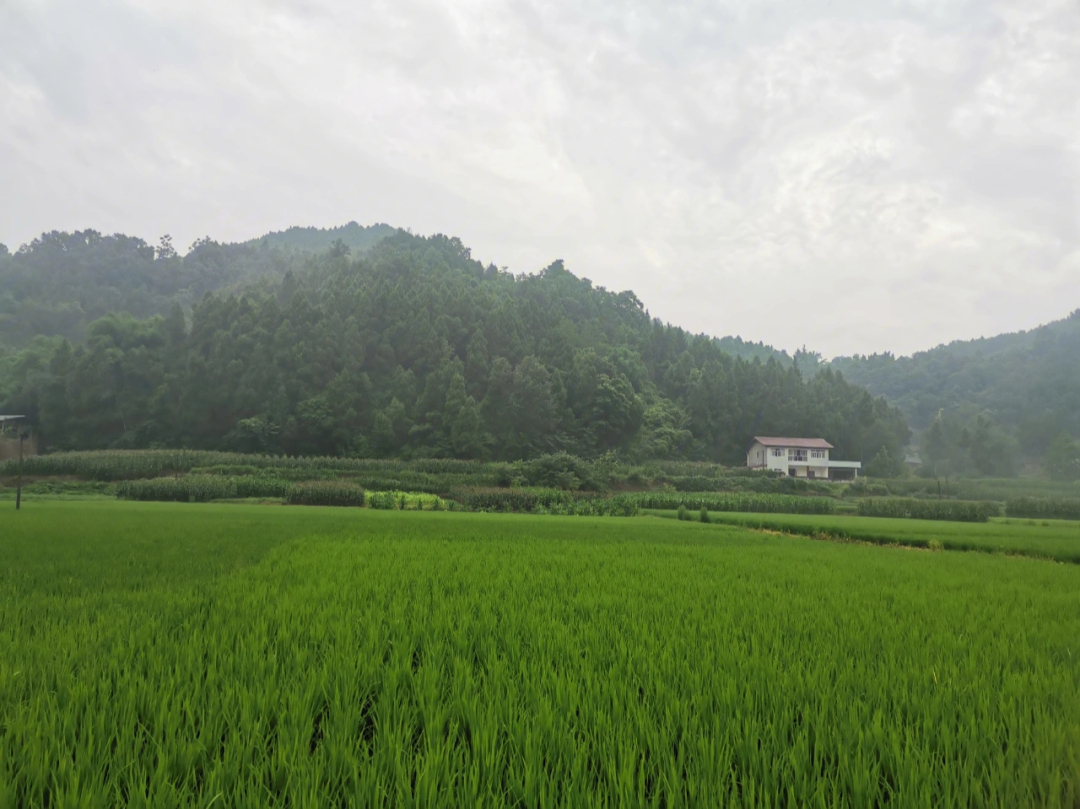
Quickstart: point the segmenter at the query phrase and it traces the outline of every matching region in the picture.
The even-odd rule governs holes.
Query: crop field
[[[663,520],[116,501],[53,502],[0,513],[0,807],[493,806],[1077,807],[1080,798],[1080,566],[976,553],[922,553],[757,533],[738,527]],[[951,524],[959,532],[998,526]]]
[[[970,523],[930,520],[833,515],[758,514],[709,512],[709,518],[714,523],[802,535],[857,540],[881,544],[895,544],[920,548],[939,547],[943,550],[974,551],[1020,555],[1080,564],[1080,524],[1074,521],[1054,520],[997,519],[982,523]],[[674,511],[655,511],[656,516],[675,517]]]

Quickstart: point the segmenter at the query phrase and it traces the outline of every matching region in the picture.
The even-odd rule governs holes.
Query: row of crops
[[[162,477],[144,480],[122,482],[117,487],[117,498],[140,501],[189,502],[208,502],[218,500],[280,498],[289,504],[302,505],[352,506],[357,507],[365,505],[365,492],[361,487],[346,481],[331,480],[298,482],[267,476],[186,475],[182,477]]]
[[[426,493],[395,491],[366,492],[363,488],[348,480],[321,480],[296,482],[268,476],[231,476],[196,474],[179,477],[172,477],[123,482],[117,485],[117,497],[124,500],[170,502],[204,502],[243,499],[279,499],[290,505],[355,507],[390,510],[451,510],[457,506],[435,495]]]
[[[1002,510],[999,503],[984,501],[922,500],[907,498],[869,498],[858,500],[857,512],[860,516],[966,522],[987,522],[990,517],[999,516]]]
[[[117,497],[129,500],[195,502],[241,499],[280,499],[291,505],[367,506],[378,509],[433,510],[460,508],[470,511],[573,515],[632,516],[642,510],[678,510],[829,515],[836,513],[836,501],[830,498],[776,494],[734,493],[632,492],[612,495],[593,492],[576,492],[545,488],[454,487],[445,499],[434,493],[405,488],[368,490],[356,479],[295,480],[287,476],[263,474],[199,474],[120,482],[116,487]],[[993,502],[886,498],[868,498],[857,501],[858,516],[965,522],[983,522],[1002,513],[999,504]],[[1008,502],[1006,515],[1012,517],[1080,519],[1080,501],[1023,498]]]
[[[724,467],[717,464],[668,462],[641,466],[627,465],[608,458],[589,461],[562,453],[512,463],[440,459],[397,460],[326,457],[290,457],[193,450],[121,450],[115,451],[67,452],[26,458],[22,471],[30,477],[72,477],[90,481],[111,482],[188,474],[235,476],[266,474],[286,480],[350,478],[367,490],[403,490],[443,494],[453,487],[532,487],[603,491],[621,486],[673,489],[677,491],[723,491],[797,494],[835,494],[826,483],[794,479],[749,469]],[[18,474],[18,461],[0,461],[0,478]]]
[[[641,509],[689,508],[696,510],[823,514],[833,513],[834,505],[831,499],[765,494],[710,494],[667,492],[645,492],[610,495],[538,488],[508,489],[489,487],[465,487],[452,489],[447,500],[429,493],[396,491],[367,491],[352,480],[320,480],[299,482],[266,475],[240,475],[193,474],[122,482],[115,487],[119,499],[147,501],[200,502],[241,499],[280,499],[291,505],[367,506],[374,508],[437,510],[459,507],[469,511],[608,516],[633,516]]]
[[[1021,497],[1012,499],[1006,501],[1005,510],[1006,516],[1011,517],[1037,519],[1057,519],[1080,520],[1080,499]]]

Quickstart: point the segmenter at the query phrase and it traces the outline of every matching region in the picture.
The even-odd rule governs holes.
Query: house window
[[[823,450],[811,450],[811,457],[815,459],[824,459],[826,456],[826,452]]]
[[[784,451],[778,448],[774,448],[772,452],[773,457],[781,458],[784,457]]]
[[[788,449],[788,460],[794,462],[803,462],[807,461],[807,451],[804,449]]]

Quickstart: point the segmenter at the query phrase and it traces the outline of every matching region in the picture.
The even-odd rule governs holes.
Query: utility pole
[[[29,436],[26,431],[20,430],[19,435],[19,467],[16,502],[16,510],[21,510],[21,493],[23,481],[23,442]]]

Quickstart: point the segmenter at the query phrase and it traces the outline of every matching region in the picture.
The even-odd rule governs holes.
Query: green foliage
[[[772,512],[822,514],[834,513],[835,504],[832,499],[820,497],[802,497],[787,495],[765,494],[700,494],[669,492],[643,492],[620,496],[630,499],[641,509],[677,509],[681,507],[718,512]]]
[[[1073,440],[1071,436],[1066,433],[1061,433],[1048,448],[1043,459],[1043,466],[1052,479],[1062,481],[1080,481],[1080,442]]]
[[[599,490],[605,488],[606,481],[598,480],[591,465],[585,463],[580,459],[565,452],[541,456],[524,464],[521,470],[525,480],[530,486],[553,488],[572,491],[580,489]]]
[[[865,472],[866,475],[873,478],[890,478],[895,477],[900,473],[902,466],[902,459],[894,457],[890,454],[887,448],[882,447],[866,467]]]
[[[1018,453],[1034,459],[1041,457],[1059,434],[1080,435],[1080,308],[1065,319],[1028,331],[969,341],[959,341],[905,358],[884,354],[833,359],[831,367],[856,384],[865,386],[875,395],[883,395],[919,429],[930,428],[941,413],[967,427],[975,447],[967,449],[954,446],[958,459],[987,475],[1004,476],[1003,463],[1012,463],[1011,454]],[[979,417],[985,421],[984,433],[977,437]],[[948,448],[949,436],[938,436]]]
[[[689,519],[688,512],[684,503],[680,505],[677,511],[677,519],[681,521],[685,521]]]
[[[273,231],[244,243],[245,246],[263,248],[283,248],[302,251],[318,252],[334,249],[337,256],[342,255],[342,250],[361,252],[369,249],[383,239],[394,234],[398,229],[382,223],[366,227],[353,221],[343,226],[327,228],[303,227],[291,227],[281,231]]]
[[[126,500],[149,501],[206,502],[222,499],[262,498],[287,498],[298,485],[289,481],[266,476],[185,475],[181,477],[162,477],[146,480],[125,481],[117,484],[117,497]]]
[[[671,521],[583,521],[513,517],[215,506],[109,503],[53,504],[1,517],[5,550],[0,575],[0,796],[10,806],[432,806],[794,806],[1075,807],[1079,799],[1076,752],[1080,747],[1080,662],[1067,652],[1080,634],[1077,567],[982,555],[900,553]]]
[[[924,500],[897,498],[867,498],[858,500],[857,513],[861,516],[953,521],[966,522],[985,522],[991,517],[1000,515],[1002,509],[998,503],[982,501]]]
[[[699,522],[708,524],[710,521],[708,509],[703,505],[700,510],[699,515]]]
[[[362,507],[365,503],[365,492],[361,487],[346,481],[336,481],[327,480],[298,483],[290,486],[285,494],[286,502],[291,505],[323,506]]]
[[[313,255],[269,247],[200,242],[184,258],[118,236],[52,234],[10,260],[12,298],[19,313],[30,310],[34,295],[71,296],[73,307],[88,283],[103,296],[92,317],[79,311],[72,328],[44,329],[68,340],[41,340],[0,359],[0,409],[27,413],[45,448],[59,450],[174,447],[271,455],[526,460],[565,452],[586,460],[610,454],[639,463],[665,456],[738,465],[754,432],[826,436],[844,458],[871,459],[884,448],[894,459],[910,438],[900,413],[826,368],[808,378],[784,356],[743,343],[693,335],[653,320],[632,292],[610,292],[572,274],[558,261],[535,276],[515,276],[479,264],[459,240],[394,232],[358,256],[341,243]],[[148,304],[121,307],[135,315],[114,315],[108,301],[127,302],[128,275],[134,289],[161,290]],[[601,488],[571,470],[547,485]],[[18,331],[34,321],[19,315]],[[202,297],[208,285],[222,292]]]
[[[633,497],[626,495],[608,496],[597,493],[577,492],[555,489],[532,488],[524,489],[461,488],[451,490],[450,498],[467,510],[487,512],[547,514],[589,516],[634,516],[637,512],[637,505]]]
[[[1080,498],[1076,499],[1023,497],[1006,500],[1005,513],[1009,517],[1043,519],[1055,519],[1080,520]]]
[[[1017,474],[1019,450],[1015,440],[988,416],[983,414],[967,420],[941,410],[921,437],[921,453],[925,463],[922,473],[930,475],[951,475],[970,474],[991,477],[1008,477]]]
[[[451,509],[451,504],[436,495],[412,492],[392,491],[379,491],[368,494],[368,506],[373,509],[386,510],[442,511]]]

